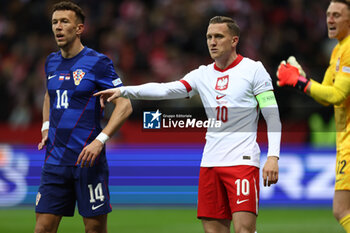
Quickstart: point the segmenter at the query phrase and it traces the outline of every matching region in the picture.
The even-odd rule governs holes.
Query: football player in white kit
[[[210,20],[206,35],[208,48],[214,63],[207,65],[203,65],[187,74],[182,80],[166,83],[149,83],[137,86],[127,86],[105,90],[95,94],[100,96],[101,106],[107,100],[108,102],[120,96],[136,99],[144,99],[151,100],[185,98],[199,95],[205,108],[208,119],[213,118],[222,122],[220,129],[208,129],[206,135],[206,142],[201,163],[198,192],[198,208],[197,217],[201,219],[206,233],[229,233],[232,220],[236,233],[254,233],[256,229],[256,218],[258,213],[259,195],[259,182],[260,150],[256,141],[259,110],[260,109],[267,124],[268,133],[268,150],[267,159],[262,172],[264,184],[269,186],[278,182],[278,162],[280,149],[281,127],[277,103],[273,93],[273,88],[271,79],[261,62],[257,62],[237,54],[236,49],[239,39],[240,31],[238,26],[232,18],[217,15]]]

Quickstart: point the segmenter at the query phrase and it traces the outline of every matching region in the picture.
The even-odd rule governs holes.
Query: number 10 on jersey
[[[227,123],[228,117],[228,108],[225,106],[218,106],[216,107],[217,115],[217,120],[220,121],[220,120],[225,123],[226,121]]]

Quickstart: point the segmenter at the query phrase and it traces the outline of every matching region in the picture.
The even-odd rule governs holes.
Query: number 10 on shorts
[[[237,196],[240,196],[241,194],[241,193],[246,196],[249,195],[250,191],[249,182],[247,179],[237,179],[235,182],[237,190]]]
[[[105,197],[104,197],[103,193],[102,184],[100,183],[98,183],[94,189],[92,184],[90,184],[88,185],[90,196],[90,203],[95,203],[97,199],[98,200],[102,202],[103,202]]]

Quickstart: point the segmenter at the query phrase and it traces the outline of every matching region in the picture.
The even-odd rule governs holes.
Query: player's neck
[[[76,40],[75,42],[65,47],[60,48],[61,53],[63,58],[64,58],[68,59],[73,57],[80,53],[83,49],[84,47],[80,41],[81,40]]]
[[[221,69],[223,70],[227,68],[228,66],[232,64],[237,57],[237,53],[235,52],[233,53],[232,53],[226,58],[220,59],[216,59],[215,62],[216,66]]]
[[[338,38],[338,42],[341,43],[344,41],[345,41],[345,38],[346,40],[349,36],[350,34],[350,30],[346,35],[341,38]]]

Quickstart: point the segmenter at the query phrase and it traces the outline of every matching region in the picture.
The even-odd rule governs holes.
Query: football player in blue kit
[[[62,216],[73,216],[76,202],[85,226],[85,232],[107,232],[107,215],[111,210],[108,185],[109,172],[105,152],[105,142],[116,132],[131,113],[132,109],[129,99],[125,98],[119,98],[114,102],[115,106],[109,121],[103,131],[100,125],[100,121],[102,117],[102,110],[99,100],[92,95],[98,91],[123,85],[115,71],[112,61],[104,55],[84,46],[81,41],[81,35],[84,30],[84,14],[81,8],[72,2],[61,2],[53,5],[52,18],[52,29],[59,51],[50,54],[46,60],[45,69],[47,80],[47,90],[44,97],[43,112],[42,140],[38,146],[39,151],[46,146],[45,162],[42,169],[41,182],[36,200],[36,221],[35,232],[57,232]]]

